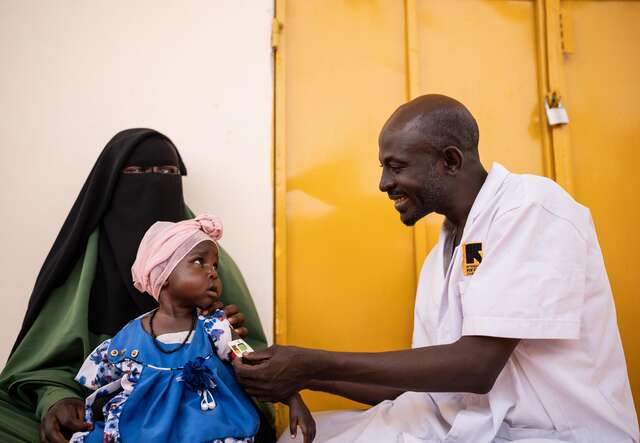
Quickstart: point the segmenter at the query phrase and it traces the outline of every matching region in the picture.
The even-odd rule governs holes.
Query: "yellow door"
[[[638,2],[562,2],[573,20],[575,54],[562,55],[560,0],[528,1],[374,0],[276,0],[276,15],[282,31],[276,34],[275,141],[276,253],[276,342],[335,350],[378,351],[409,347],[416,271],[437,239],[441,218],[430,216],[411,229],[403,226],[389,201],[378,190],[377,132],[396,106],[423,93],[444,93],[465,102],[480,124],[480,154],[486,167],[496,160],[516,172],[526,172],[554,177],[593,212],[614,291],[633,385],[639,385],[639,334],[631,329],[632,321],[640,319],[637,305],[632,305],[634,251],[640,250],[632,225],[638,201],[634,194],[640,184],[633,172],[638,156],[638,84]],[[546,124],[543,102],[546,93],[559,88],[571,118],[570,126],[552,129]],[[304,393],[312,409],[319,410],[362,406],[326,394]],[[565,46],[569,36],[565,17]]]
[[[591,210],[600,242],[616,305],[617,316],[637,411],[640,411],[640,305],[638,301],[638,252],[640,248],[640,238],[635,231],[640,217],[640,175],[637,168],[640,163],[640,62],[640,1],[561,1],[561,22],[564,41],[559,37],[554,44],[561,46],[562,57],[557,62],[559,90],[570,119],[568,126],[553,129],[561,135],[562,143],[554,147],[558,156],[558,164],[564,163],[566,182],[576,199]]]
[[[283,26],[276,59],[276,342],[340,351],[381,351],[409,347],[412,327],[412,310],[415,287],[413,240],[412,230],[403,226],[388,199],[378,191],[379,167],[377,156],[377,137],[379,129],[396,106],[406,100],[403,3],[396,0],[379,1],[300,0],[277,3],[277,16]],[[307,392],[303,394],[313,410],[359,407],[354,403],[331,395]]]
[[[277,18],[283,29],[277,37],[276,78],[276,342],[335,350],[376,351],[406,348],[410,345],[416,273],[436,235],[427,240],[423,224],[414,229],[404,227],[388,199],[377,190],[380,171],[377,158],[377,134],[393,109],[413,96],[428,92],[438,92],[455,96],[468,105],[480,121],[483,160],[488,164],[497,159],[516,171],[543,173],[543,150],[536,75],[535,10],[532,2],[469,2],[453,4],[447,0],[403,3],[399,1],[290,0],[277,3]],[[326,394],[304,393],[313,410],[359,407],[354,403]],[[508,51],[508,61],[492,52],[498,37]],[[452,34],[458,19],[467,24],[466,31]],[[431,225],[434,235],[440,224],[436,219]],[[505,109],[496,119],[497,108]]]
[[[523,172],[551,176],[549,136],[540,106],[543,89],[540,77],[542,70],[537,44],[536,4],[532,1],[491,1],[409,0],[407,4],[407,34],[412,98],[427,93],[441,93],[455,98],[467,106],[478,121],[480,132],[479,148],[483,164],[488,170],[495,160],[514,172]],[[416,227],[417,260],[420,261],[437,241],[442,217],[431,214]]]

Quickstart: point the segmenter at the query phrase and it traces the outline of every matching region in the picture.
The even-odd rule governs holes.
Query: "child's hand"
[[[314,440],[316,432],[316,424],[309,410],[298,393],[296,393],[284,402],[289,406],[290,430],[292,438],[297,437],[297,426],[302,429],[304,443],[310,443]]]

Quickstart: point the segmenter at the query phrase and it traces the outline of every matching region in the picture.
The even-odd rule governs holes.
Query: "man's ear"
[[[462,152],[458,147],[452,145],[446,147],[442,149],[442,155],[444,159],[447,173],[454,175],[460,170],[462,169],[464,161],[464,156]]]

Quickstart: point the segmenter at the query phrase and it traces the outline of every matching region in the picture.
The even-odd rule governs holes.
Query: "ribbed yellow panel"
[[[535,10],[533,1],[474,1],[418,0],[419,70],[419,93],[442,93],[458,99],[468,107],[476,118],[480,127],[480,152],[483,163],[489,168],[493,161],[499,161],[512,171],[542,174],[541,128],[539,107],[536,63]]]
[[[564,102],[570,118],[571,152],[572,170],[576,199],[591,209],[612,287],[632,387],[636,403],[636,410],[640,411],[640,306],[638,300],[638,268],[640,245],[640,236],[637,232],[640,215],[640,172],[640,113],[637,106],[640,101],[640,1],[562,1],[563,19],[572,21],[574,53],[563,57],[567,88]]]
[[[484,164],[488,169],[494,161],[498,161],[514,172],[525,172],[543,175],[548,169],[544,167],[544,121],[541,125],[540,98],[537,64],[535,3],[532,1],[480,1],[416,0],[417,48],[418,60],[414,96],[429,93],[440,93],[456,98],[467,106],[476,118],[480,127],[480,154]],[[436,243],[440,227],[441,217],[432,215],[425,220],[427,251]]]
[[[412,327],[415,282],[412,229],[403,226],[389,199],[378,190],[379,169],[377,139],[379,130],[392,111],[405,100],[404,4],[398,1],[286,0],[280,51],[284,51],[285,134],[286,160],[286,197],[276,210],[286,212],[286,288],[275,295],[286,298],[277,316],[286,318],[286,333],[278,336],[278,341],[302,346],[347,351],[381,351],[409,347]],[[358,404],[325,394],[305,393],[305,398],[313,410],[362,407]]]

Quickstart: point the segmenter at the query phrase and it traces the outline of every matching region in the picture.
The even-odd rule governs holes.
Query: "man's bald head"
[[[442,95],[430,94],[421,96],[399,107],[391,116],[381,131],[380,138],[381,144],[387,135],[401,131],[411,138],[413,142],[423,144],[436,150],[440,150],[448,146],[457,146],[464,154],[478,156],[478,148],[479,132],[477,123],[473,116],[463,104],[452,98]]]
[[[425,95],[415,99],[397,109],[384,126],[379,137],[379,159],[382,169],[379,188],[393,200],[395,209],[400,213],[402,222],[411,226],[419,219],[432,212],[443,214],[451,221],[463,226],[469,209],[486,176],[478,155],[478,145],[479,133],[476,121],[464,105],[454,99],[441,95]]]

